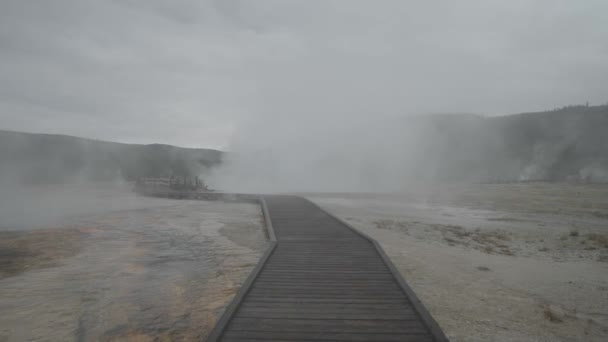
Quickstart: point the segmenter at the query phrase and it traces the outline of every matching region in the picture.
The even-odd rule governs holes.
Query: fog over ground
[[[218,170],[211,181],[220,189],[247,191],[276,190],[385,190],[400,186],[404,173],[415,177],[424,172],[410,167],[427,154],[415,147],[427,133],[407,124],[409,115],[436,113],[475,113],[489,116],[550,109],[569,104],[602,104],[608,100],[608,29],[606,1],[380,1],[159,1],[102,1],[84,0],[31,1],[9,0],[0,2],[0,128],[24,131],[68,134],[121,142],[174,144],[179,146],[220,148],[232,152],[224,169]],[[409,154],[411,158],[393,159],[393,155]]]

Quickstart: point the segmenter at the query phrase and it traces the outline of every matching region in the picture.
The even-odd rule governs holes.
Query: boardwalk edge
[[[250,290],[252,285],[256,279],[269,258],[274,251],[277,245],[276,237],[270,216],[264,198],[260,196],[258,200],[261,206],[263,216],[267,235],[270,244],[267,249],[258,262],[245,281],[240,287],[237,293],[226,308],[212,330],[204,341],[213,342],[219,341],[228,324],[245,297]]]
[[[395,279],[406,296],[411,302],[416,311],[433,336],[436,342],[448,342],[450,341],[445,334],[436,321],[428,311],[424,305],[416,295],[412,288],[408,285],[400,273],[391,260],[387,255],[381,245],[377,241],[366,234],[360,231],[347,222],[336,216],[309,199],[302,197],[328,215],[373,244],[376,250],[390,270],[390,272]]]

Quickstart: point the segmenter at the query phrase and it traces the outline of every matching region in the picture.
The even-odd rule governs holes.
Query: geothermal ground
[[[161,199],[137,197],[124,185],[33,188],[15,193],[11,202],[2,204],[0,231],[0,341],[65,341],[90,340],[113,341],[191,340],[204,338],[266,247],[260,207],[252,204]],[[380,242],[405,278],[452,341],[606,341],[608,337],[608,186],[539,183],[414,187],[406,194],[303,194]]]
[[[608,186],[537,183],[520,184],[448,186],[414,189],[406,195],[338,194],[306,194],[306,196],[380,242],[402,274],[452,341],[608,341]]]
[[[202,340],[213,326],[217,318],[256,263],[266,244],[259,207],[253,204],[158,199],[135,197],[130,190],[120,187],[53,189],[31,189],[19,199],[33,208],[42,208],[47,200],[55,198],[59,201],[72,198],[71,210],[56,202],[52,212],[32,213],[30,220],[23,218],[24,224],[3,225],[0,235],[0,249],[2,256],[0,269],[0,341],[119,341]],[[49,219],[48,227],[42,224]]]

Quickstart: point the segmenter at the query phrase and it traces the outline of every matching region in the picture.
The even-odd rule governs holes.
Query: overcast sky
[[[295,123],[334,124],[340,120],[439,112],[469,112],[492,115],[549,109],[562,105],[588,102],[596,104],[608,102],[608,0],[488,1],[305,1],[97,0],[1,0],[0,5],[0,129],[61,133],[116,141],[146,143],[157,142],[188,146],[230,148],[233,138],[253,120],[271,128],[273,120]]]

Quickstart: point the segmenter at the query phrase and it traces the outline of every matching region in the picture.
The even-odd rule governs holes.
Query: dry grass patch
[[[61,260],[76,254],[82,249],[82,239],[87,233],[77,229],[54,229],[52,230],[45,230],[18,232],[0,232],[0,279],[7,277],[16,275],[30,270],[58,266]]]
[[[607,248],[608,248],[608,235],[602,234],[593,233],[585,235],[588,241],[589,241],[598,247]]]
[[[379,220],[374,222],[374,223],[378,229],[397,230],[407,230],[408,226],[406,222],[387,219],[382,219],[384,220]]]
[[[441,230],[444,240],[448,242],[451,245],[460,245],[476,249],[488,254],[499,254],[512,256],[513,254],[508,244],[511,240],[511,238],[506,232],[498,231],[482,231],[478,229],[471,231],[465,229],[459,226],[441,226]]]
[[[546,306],[543,310],[544,317],[551,322],[555,323],[559,323],[563,322],[563,318],[564,314],[559,310],[550,306]]]
[[[594,211],[590,213],[592,214],[592,215],[599,218],[608,219],[608,212]]]

